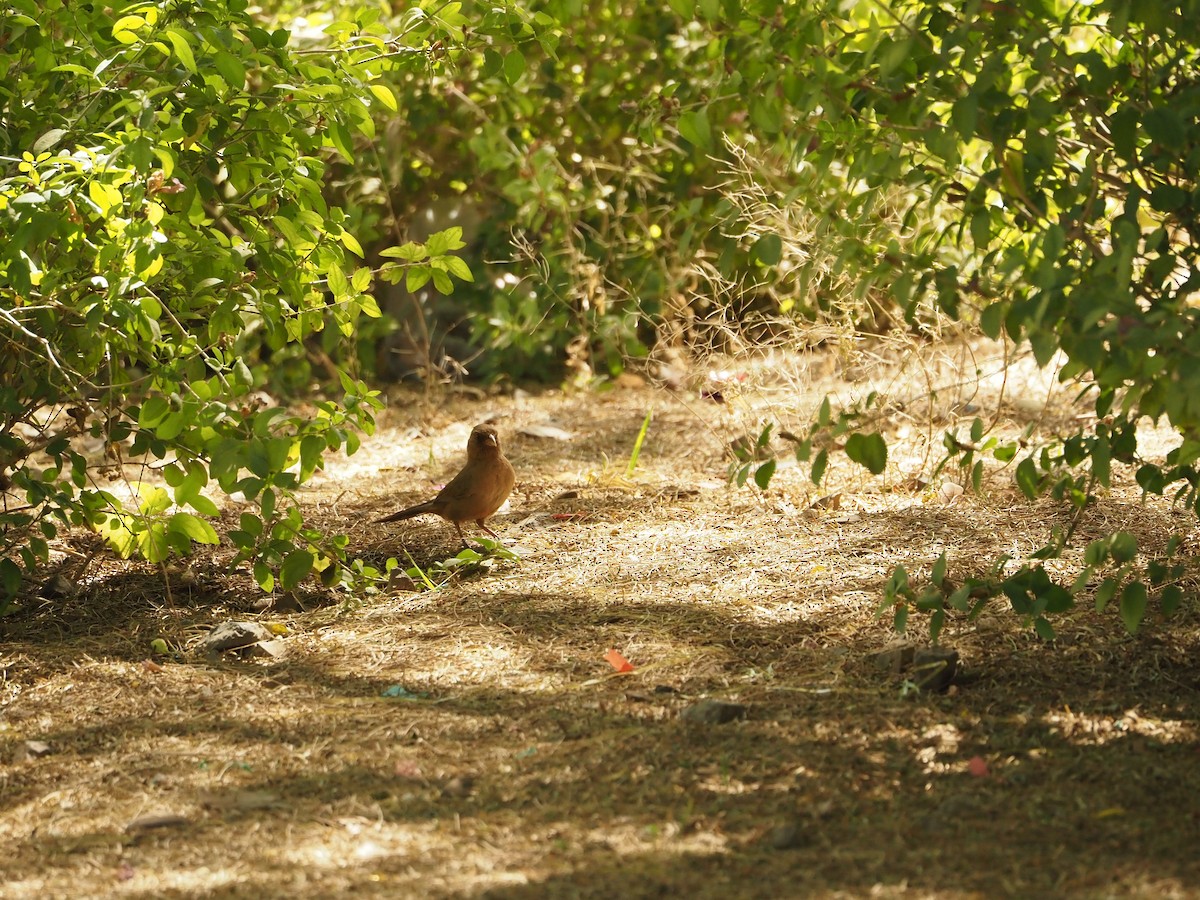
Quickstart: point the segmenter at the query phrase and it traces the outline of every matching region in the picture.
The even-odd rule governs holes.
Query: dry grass
[[[0,655],[0,837],[6,852],[4,897],[478,896],[497,897],[1200,897],[1197,609],[1127,637],[1114,616],[1081,609],[1059,620],[1060,640],[1046,645],[1001,612],[948,625],[945,639],[961,652],[968,677],[948,695],[907,697],[868,657],[894,637],[874,615],[883,579],[896,563],[922,573],[946,549],[954,572],[975,571],[1001,552],[1029,553],[1067,510],[1017,502],[1005,472],[990,476],[985,494],[946,499],[939,489],[949,472],[923,488],[944,429],[975,408],[1002,433],[1065,428],[1079,411],[1041,374],[956,349],[930,348],[899,358],[856,347],[838,354],[712,362],[732,372],[721,404],[644,387],[608,393],[448,399],[434,409],[397,394],[381,430],[356,457],[331,463],[304,494],[317,521],[348,532],[368,559],[410,554],[423,565],[454,553],[453,529],[434,519],[383,528],[366,522],[426,492],[458,464],[470,425],[496,415],[518,473],[518,489],[497,527],[521,557],[432,593],[380,595],[327,604],[316,591],[299,597],[310,610],[260,616],[288,627],[284,659],[208,661],[188,649],[211,622],[250,617],[256,597],[246,574],[226,571],[224,551],[196,562],[191,573],[164,574],[96,555],[78,596],[30,606],[5,623]],[[871,387],[887,392],[892,461],[883,478],[865,478],[843,459],[829,473],[839,508],[809,510],[817,494],[799,468],[784,464],[767,494],[725,487],[727,441],[770,420],[802,425],[826,389],[846,399]],[[1150,545],[1194,522],[1162,503],[1144,502],[1126,484],[1099,501],[1081,526],[1083,536],[1122,526]],[[711,727],[681,722],[678,711],[703,696],[747,704],[747,720]],[[518,427],[551,419],[576,435],[567,443],[519,436]],[[647,408],[655,414],[636,472],[627,478],[625,465]],[[160,667],[145,664],[151,639],[162,636],[180,653]],[[603,657],[617,647],[638,669],[616,676]],[[48,743],[48,755],[21,758],[26,740]],[[80,535],[66,564],[97,549]],[[922,382],[940,387],[935,403],[920,404]],[[989,764],[988,778],[967,773],[973,756]]]

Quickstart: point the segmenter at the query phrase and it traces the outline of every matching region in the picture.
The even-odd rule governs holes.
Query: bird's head
[[[495,427],[489,423],[475,426],[471,433],[468,444],[468,457],[482,455],[492,455],[501,453],[498,433]]]

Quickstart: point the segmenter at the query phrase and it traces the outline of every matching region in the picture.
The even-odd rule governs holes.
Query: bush
[[[373,104],[395,108],[395,97],[378,79],[385,68],[417,64],[370,10],[330,23],[322,46],[297,50],[286,31],[258,19],[243,0],[220,4],[150,2],[102,4],[15,0],[0,33],[0,225],[8,239],[0,245],[0,479],[5,490],[22,492],[28,505],[0,512],[0,603],[15,596],[23,578],[49,557],[48,543],[66,523],[98,529],[120,552],[156,561],[218,538],[205,518],[218,512],[205,490],[238,491],[254,504],[231,536],[263,587],[292,586],[314,569],[330,584],[343,580],[344,540],[327,538],[304,526],[289,494],[318,468],[326,451],[354,450],[380,402],[362,381],[340,374],[341,400],[319,400],[315,417],[299,416],[256,396],[266,364],[277,365],[326,328],[350,336],[362,318],[380,315],[371,294],[374,272],[356,262],[363,252],[343,210],[322,197],[329,158],[353,159],[355,135],[374,136]],[[83,436],[102,442],[107,466],[145,455],[161,460],[167,489],[139,485],[139,505],[129,509],[95,481],[96,465],[80,451]],[[453,233],[398,252],[390,273],[443,280],[470,275],[449,255],[457,241]],[[432,17],[409,37],[420,42],[455,26]]]

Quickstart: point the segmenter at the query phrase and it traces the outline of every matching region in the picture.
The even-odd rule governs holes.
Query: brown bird
[[[499,541],[499,536],[484,523],[501,507],[511,493],[515,479],[514,469],[502,452],[496,428],[489,424],[479,424],[471,431],[467,447],[467,462],[454,478],[432,499],[400,511],[377,521],[382,522],[394,522],[425,514],[435,514],[452,523],[465,547],[469,547],[462,532],[461,523],[471,521]]]

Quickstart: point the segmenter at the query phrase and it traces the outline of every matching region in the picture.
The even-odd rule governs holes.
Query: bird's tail
[[[385,523],[405,520],[420,515],[433,512],[435,511],[436,498],[435,498],[417,505],[407,508],[376,521],[376,523]]]

